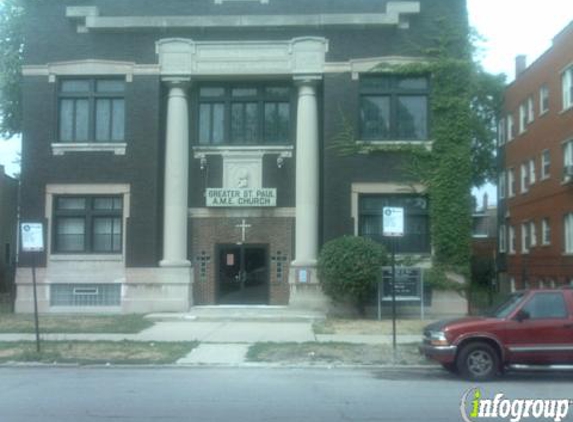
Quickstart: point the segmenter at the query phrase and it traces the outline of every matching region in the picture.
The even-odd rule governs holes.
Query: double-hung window
[[[521,193],[525,193],[528,192],[529,186],[529,167],[527,163],[523,163],[520,167],[520,178],[521,182],[520,185],[521,189]]]
[[[564,218],[564,251],[569,254],[573,253],[573,213],[567,213]]]
[[[59,142],[79,143],[102,142],[123,142],[125,138],[125,81],[118,79],[62,79],[59,84],[58,106],[59,116]]]
[[[428,105],[429,83],[426,77],[415,76],[409,77],[393,75],[380,75],[376,76],[362,76],[360,83],[360,138],[367,141],[386,140],[428,140]]]
[[[501,171],[499,175],[499,184],[498,188],[499,196],[500,199],[504,199],[506,196],[506,173],[505,171]]]
[[[513,115],[509,114],[506,119],[507,123],[507,142],[511,141],[514,139],[515,135],[515,128]]]
[[[545,85],[540,88],[539,95],[539,99],[540,115],[546,113],[549,109],[549,89],[547,85]]]
[[[551,227],[549,218],[544,218],[542,221],[542,245],[546,246],[551,244]]]
[[[122,222],[123,202],[121,196],[66,196],[57,196],[54,201],[53,250],[57,253],[122,253]]]
[[[414,195],[361,195],[359,199],[359,235],[370,238],[376,241],[384,244],[390,249],[390,239],[383,236],[383,207],[400,207],[404,208],[404,225],[405,235],[401,239],[397,247],[397,251],[401,253],[431,253],[428,205],[427,197]]]
[[[526,131],[528,120],[528,116],[527,103],[525,102],[520,105],[519,110],[519,132],[520,134]]]
[[[541,158],[541,179],[545,179],[549,177],[550,177],[550,171],[551,159],[550,150],[546,149],[542,151]]]
[[[499,252],[502,253],[506,253],[507,249],[507,241],[506,236],[507,230],[506,225],[502,224],[499,227]]]
[[[292,127],[291,120],[293,105],[291,87],[284,85],[214,85],[210,84],[199,87],[198,92],[198,142],[202,145],[219,145],[223,144],[240,145],[271,144],[289,144],[292,139]]]
[[[562,90],[563,108],[564,110],[573,107],[573,66],[571,66],[565,70],[562,75]]]
[[[515,230],[514,226],[509,226],[508,231],[508,249],[510,254],[514,254],[516,251],[516,245]]]
[[[529,223],[522,223],[521,226],[521,252],[525,254],[529,252],[530,244],[530,240]]]
[[[512,198],[511,197],[515,196],[516,192],[516,185],[515,172],[514,168],[510,168],[507,172],[508,180],[508,197]]]
[[[570,170],[569,169],[573,167],[573,139],[568,141],[563,144],[563,160],[565,175],[567,175]]]

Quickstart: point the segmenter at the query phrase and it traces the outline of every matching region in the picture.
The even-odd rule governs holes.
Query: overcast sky
[[[505,73],[508,77],[508,82],[514,79],[514,59],[517,54],[526,54],[529,64],[551,46],[551,39],[573,19],[573,0],[544,0],[540,2],[525,0],[467,0],[471,24],[485,40],[479,44],[482,49],[481,60],[486,70],[496,73]],[[13,163],[21,143],[17,139],[8,141],[0,140],[0,164],[5,166],[9,174],[18,171],[18,166]],[[490,197],[495,197],[492,190]]]

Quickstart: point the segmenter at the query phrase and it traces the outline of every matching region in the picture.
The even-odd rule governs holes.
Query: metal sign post
[[[391,244],[392,254],[391,258],[392,274],[392,338],[394,361],[396,361],[396,350],[397,346],[396,335],[396,271],[395,267],[396,237],[404,237],[404,208],[396,207],[383,207],[383,236],[392,238]]]
[[[44,251],[43,227],[42,223],[21,223],[22,252],[31,252],[33,289],[34,307],[35,330],[36,338],[36,349],[39,354],[41,349],[40,346],[39,321],[38,312],[37,288],[36,277],[36,270],[35,253]]]

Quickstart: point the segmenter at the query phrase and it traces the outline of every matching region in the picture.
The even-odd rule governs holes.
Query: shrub
[[[323,291],[335,301],[350,300],[356,305],[359,312],[363,315],[365,306],[376,285],[381,266],[387,264],[387,253],[383,246],[367,238],[348,236],[344,236],[328,242],[323,246],[318,262],[318,275]]]

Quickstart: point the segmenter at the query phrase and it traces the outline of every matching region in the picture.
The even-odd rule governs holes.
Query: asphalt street
[[[288,421],[298,422],[379,421],[461,421],[460,404],[463,393],[477,386],[436,369],[369,369],[279,368],[187,368],[45,367],[0,367],[0,422],[29,422],[170,421],[247,421],[251,422]],[[484,397],[501,392],[511,398],[573,398],[573,373],[511,374],[501,380],[479,386]],[[572,420],[573,411],[566,420]]]

